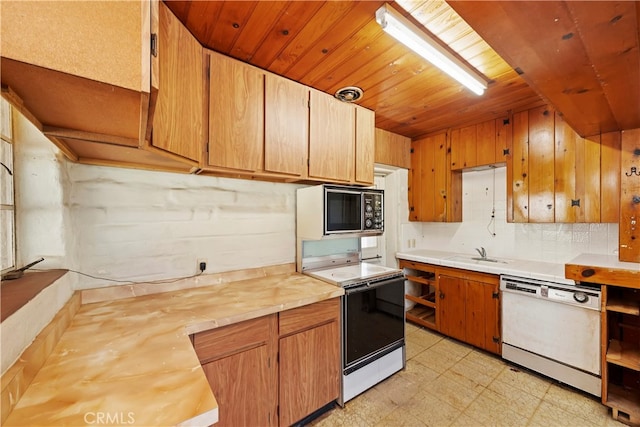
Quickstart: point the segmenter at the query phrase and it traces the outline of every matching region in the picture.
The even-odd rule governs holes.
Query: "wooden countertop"
[[[190,334],[286,310],[340,296],[344,293],[343,289],[297,273],[290,273],[139,297],[83,305],[3,425],[60,425],[119,424],[147,426],[174,425],[208,425],[218,420],[218,407],[189,338]]]
[[[565,269],[565,273],[566,277],[577,281],[581,281],[640,289],[640,263],[622,262],[618,261],[617,256],[594,254],[582,254],[577,257],[566,264]]]

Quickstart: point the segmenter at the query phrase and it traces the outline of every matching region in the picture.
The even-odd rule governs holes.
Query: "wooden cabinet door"
[[[311,90],[310,103],[310,131],[309,154],[309,176],[315,178],[331,181],[350,182],[353,176],[355,132],[355,110],[353,105],[342,102],[328,95],[316,90]]]
[[[435,222],[456,221],[449,216],[451,203],[461,199],[461,186],[452,188],[452,179],[448,164],[446,134],[439,134],[411,142],[411,167],[409,177],[409,219],[413,221]]]
[[[465,302],[465,330],[466,342],[482,349],[495,353],[500,354],[500,331],[498,318],[499,314],[498,285],[485,283],[479,281],[467,280],[465,284],[466,289]]]
[[[14,91],[21,104],[41,123],[46,125],[44,131],[46,136],[66,138],[89,144],[99,142],[138,148],[146,135],[151,91],[151,62],[150,58],[151,12],[156,3],[147,1],[101,2],[75,2],[55,1],[37,2],[2,2],[2,84]],[[69,148],[55,138],[67,156],[73,158]]]
[[[512,150],[512,118],[501,118],[495,120],[495,159],[496,163],[505,163],[507,160],[507,156],[511,154]]]
[[[281,173],[298,177],[306,177],[307,173],[309,114],[309,91],[307,87],[284,78],[268,73],[265,79],[265,130],[264,153],[264,170],[270,172]]]
[[[376,128],[375,131],[375,163],[378,163],[395,166],[407,169],[411,169],[411,139],[391,132]]]
[[[339,325],[338,320],[295,334],[280,339],[279,348],[279,357],[280,373],[279,377],[280,425],[291,425],[338,398],[340,385],[340,340]]]
[[[496,164],[496,131],[495,120],[491,120],[480,123],[476,126],[476,159],[475,166],[481,166]]]
[[[621,154],[621,192],[619,238],[619,260],[629,262],[640,262],[640,177],[636,174],[640,173],[640,128],[636,129],[622,131]]]
[[[581,138],[556,112],[555,123],[555,145],[556,149],[555,158],[555,222],[565,222],[596,223],[601,221],[600,210],[600,135],[589,138]]]
[[[356,123],[355,156],[355,183],[372,185],[374,180],[374,166],[375,144],[375,112],[355,105]]]
[[[601,183],[600,184],[601,199],[600,206],[600,220],[604,223],[618,223],[620,219],[620,183],[621,177],[620,173],[621,149],[621,132],[611,132],[601,135],[600,160],[600,165],[606,165],[605,167],[601,167],[600,176]]]
[[[159,55],[157,63],[160,89],[158,93],[153,124],[152,144],[153,146],[198,163],[204,148],[204,128],[203,105],[204,99],[203,50],[200,44],[173,14],[163,2],[159,3],[159,31],[158,35]]]
[[[264,139],[264,73],[258,69],[228,57],[209,51],[210,62],[209,125],[208,162],[210,166],[248,171],[262,170],[264,161],[263,149]]]
[[[198,333],[193,336],[193,345],[218,404],[219,408],[219,421],[216,425],[227,426],[250,425],[277,425],[277,315],[270,315]]]
[[[202,366],[219,407],[219,420],[216,426],[242,426],[261,425],[268,426],[277,424],[273,397],[275,390],[270,378],[270,372],[273,368],[269,366],[269,351],[267,345],[262,345],[257,347],[244,351],[207,363]]]
[[[466,294],[465,279],[443,275],[440,275],[438,281],[439,292],[438,299],[438,308],[440,332],[451,337],[464,341],[466,340],[466,324],[465,319],[466,311],[465,304]]]
[[[543,223],[554,222],[555,218],[554,182],[555,178],[554,169],[555,154],[554,139],[554,112],[545,107],[541,107],[529,111],[528,156],[529,180],[528,190],[529,202],[529,222]]]
[[[529,221],[529,165],[528,161],[529,153],[529,120],[528,111],[516,113],[513,117],[513,153],[509,156],[507,166],[507,176],[512,178],[507,184],[507,204],[510,210],[507,214],[508,221],[519,223],[525,223]]]
[[[458,129],[452,130],[450,136],[451,142],[451,170],[459,170],[476,166],[477,164],[477,149],[476,144],[477,142],[476,125],[470,126]]]

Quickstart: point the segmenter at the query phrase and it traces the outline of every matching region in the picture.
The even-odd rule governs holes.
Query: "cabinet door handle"
[[[442,299],[446,298],[445,297],[445,294],[442,292],[439,293],[439,298]]]

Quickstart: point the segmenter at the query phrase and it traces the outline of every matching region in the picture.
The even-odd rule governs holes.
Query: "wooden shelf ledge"
[[[0,323],[25,305],[43,290],[53,283],[65,274],[68,271],[64,269],[55,269],[55,270],[27,272],[19,279],[1,281],[0,290],[2,297],[0,300]]]
[[[607,362],[640,372],[640,345],[620,341],[613,339],[610,342],[606,357]]]

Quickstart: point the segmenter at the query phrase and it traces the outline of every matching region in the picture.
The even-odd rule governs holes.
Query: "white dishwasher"
[[[502,292],[502,357],[520,365],[597,396],[601,396],[600,315],[600,288],[596,285],[577,286],[526,278],[502,275],[500,282],[500,288]]]

